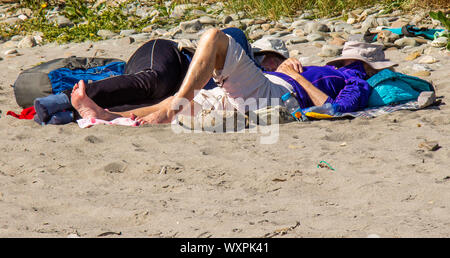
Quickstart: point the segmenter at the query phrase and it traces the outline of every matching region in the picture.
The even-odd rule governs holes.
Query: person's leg
[[[198,47],[181,86],[176,96],[169,101],[162,102],[161,108],[156,112],[154,112],[140,119],[141,122],[156,123],[169,123],[177,112],[181,111],[181,103],[186,103],[186,100],[191,101],[193,100],[196,90],[201,90],[204,86],[213,75],[214,70],[221,70],[224,66],[228,48],[229,38],[225,33],[217,29],[210,29],[203,34],[199,41]]]
[[[116,111],[128,110],[152,104],[174,94],[179,88],[189,65],[187,58],[178,51],[176,43],[172,41],[159,39],[153,40],[145,44],[136,51],[129,60],[126,66],[124,75],[109,78],[91,83],[86,86],[86,93],[95,103],[101,107]]]

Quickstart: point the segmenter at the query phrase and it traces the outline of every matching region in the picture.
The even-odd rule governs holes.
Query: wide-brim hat
[[[342,66],[342,62],[345,60],[359,60],[366,63],[374,69],[379,70],[392,67],[398,64],[386,59],[383,49],[383,45],[374,44],[362,42],[354,41],[345,42],[341,57],[335,58],[331,60],[326,63],[328,65],[332,65],[338,67]]]
[[[284,59],[290,58],[289,57],[289,52],[283,40],[273,37],[264,37],[252,43],[252,51],[255,56],[259,55],[263,55],[267,53],[272,53],[276,54]]]

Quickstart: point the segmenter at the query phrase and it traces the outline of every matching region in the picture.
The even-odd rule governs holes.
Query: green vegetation
[[[193,9],[208,11],[207,4],[213,2],[223,2],[225,6],[225,13],[232,13],[243,12],[249,17],[257,16],[272,20],[277,20],[283,17],[297,17],[300,11],[311,10],[313,17],[329,17],[342,15],[341,18],[346,18],[346,13],[353,9],[381,3],[386,14],[400,8],[405,9],[423,5],[428,7],[435,6],[449,8],[448,0],[399,0],[312,0],[233,0],[223,1],[213,0],[203,1],[175,0],[170,2],[159,0],[140,0],[129,0],[123,3],[114,5],[100,4],[92,8],[93,1],[73,0],[20,0],[20,8],[30,8],[33,13],[32,17],[14,25],[0,24],[0,38],[7,39],[14,35],[23,35],[38,31],[42,33],[44,39],[48,42],[56,41],[60,43],[71,42],[79,42],[87,40],[98,40],[102,38],[96,34],[101,29],[106,29],[117,33],[121,30],[133,29],[140,33],[143,28],[153,24],[166,29],[176,26],[179,22],[197,17],[190,14]],[[48,14],[52,12],[55,8],[59,8],[59,14],[63,15],[72,21],[73,26],[67,27],[59,27],[56,22],[48,19]],[[150,15],[146,18],[141,18],[129,8],[131,4],[138,6],[146,6],[151,7],[158,13]],[[183,17],[170,17],[177,4],[196,3],[187,10],[187,15]],[[215,15],[219,13],[209,13]]]
[[[436,20],[440,21],[442,25],[446,28],[446,32],[443,36],[447,37],[448,38],[447,49],[450,50],[450,20],[443,12],[439,11],[440,12],[430,12],[430,17],[431,17]]]

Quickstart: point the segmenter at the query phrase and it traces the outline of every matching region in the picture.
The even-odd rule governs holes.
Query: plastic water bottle
[[[296,98],[295,93],[285,93],[281,98],[284,104],[284,105],[290,114],[298,121],[305,120],[306,118],[303,114],[301,110],[301,108]]]

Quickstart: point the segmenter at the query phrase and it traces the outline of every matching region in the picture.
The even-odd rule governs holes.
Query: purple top
[[[325,93],[328,97],[325,103],[331,103],[335,107],[337,112],[345,113],[346,112],[352,112],[363,109],[367,106],[371,90],[370,85],[363,79],[367,76],[362,62],[358,61],[338,69],[333,66],[304,66],[301,75],[304,77],[316,87]],[[280,73],[272,73],[279,75],[293,85],[301,108],[305,108],[314,106],[309,96],[303,88],[295,81],[290,77]]]

